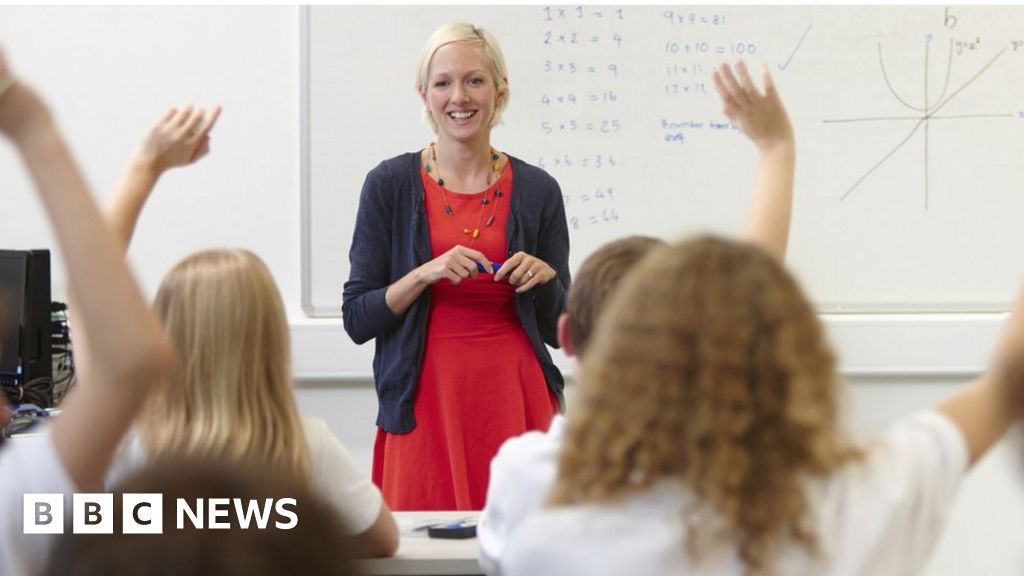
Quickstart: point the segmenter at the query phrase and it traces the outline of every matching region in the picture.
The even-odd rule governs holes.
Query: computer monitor
[[[17,389],[31,385],[35,389],[48,382],[52,389],[52,361],[50,307],[51,303],[50,260],[49,250],[0,250],[0,302],[1,310],[0,341],[0,381],[11,400],[17,401]]]

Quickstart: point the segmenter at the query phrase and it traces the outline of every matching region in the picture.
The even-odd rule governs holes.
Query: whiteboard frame
[[[301,308],[310,317],[341,317],[334,309],[313,306],[311,203],[310,164],[311,160],[310,139],[310,6],[299,6],[299,41],[300,45],[299,64],[299,116],[300,126],[299,137],[300,157],[299,161],[300,177],[300,230]]]
[[[982,374],[1009,314],[993,314],[824,314],[820,316],[831,343],[839,358],[839,371],[845,378],[863,380],[930,378],[968,380]],[[335,318],[305,318],[291,323],[294,375],[297,381],[309,384],[353,383],[372,382],[373,343],[356,346]],[[565,375],[572,380],[572,363],[560,350],[552,350],[552,357]]]

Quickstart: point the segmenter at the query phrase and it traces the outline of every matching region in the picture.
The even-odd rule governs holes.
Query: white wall
[[[292,320],[299,402],[303,412],[323,417],[369,471],[376,403],[368,372],[372,346],[355,347],[342,334],[337,320],[308,320],[301,314],[299,213],[299,9],[294,7],[160,8],[0,8],[0,38],[15,69],[39,87],[51,103],[99,197],[112,187],[123,161],[146,125],[167,106],[189,102],[225,105],[225,112],[213,137],[213,152],[200,166],[171,174],[161,183],[142,220],[131,255],[143,285],[152,293],[166,269],[178,258],[200,247],[228,244],[250,247],[267,261],[278,282]],[[932,405],[980,369],[998,330],[1000,316],[828,317],[827,322],[851,383],[851,424],[860,431],[875,432],[902,414]],[[1024,574],[1024,548],[1017,541],[1024,530],[1024,479],[1021,472],[1024,443],[1003,444],[968,478],[945,538],[927,575]],[[7,144],[0,144],[0,247],[54,246],[23,172]],[[56,296],[62,296],[60,264],[55,267]]]
[[[223,245],[246,246],[260,255],[272,269],[290,313],[298,314],[300,297],[299,236],[299,40],[298,7],[108,7],[58,7],[36,8],[0,7],[0,37],[14,70],[44,93],[96,194],[101,199],[111,190],[127,157],[148,126],[167,107],[192,103],[203,106],[221,104],[225,110],[212,137],[212,154],[195,167],[169,173],[160,184],[142,217],[130,255],[145,289],[152,295],[165,271],[182,256],[200,248]],[[55,247],[42,210],[31,194],[26,176],[6,143],[0,145],[0,184],[5,208],[0,212],[0,244],[6,248]],[[62,266],[54,268],[54,298],[64,296]]]

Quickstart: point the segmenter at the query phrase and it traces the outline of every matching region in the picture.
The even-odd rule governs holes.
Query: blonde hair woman
[[[498,43],[490,33],[469,23],[454,23],[440,27],[425,43],[416,69],[416,88],[436,140],[417,150],[384,161],[368,174],[362,189],[350,253],[350,274],[343,291],[343,320],[346,331],[359,344],[375,339],[374,377],[379,402],[373,476],[389,504],[397,509],[481,509],[485,502],[490,462],[504,439],[531,430],[547,428],[562,397],[563,380],[545,345],[557,346],[557,318],[564,308],[570,278],[568,229],[559,184],[542,170],[493,148],[489,137],[509,99],[509,79]]]
[[[916,574],[940,531],[960,479],[1019,415],[1024,383],[1024,290],[1018,300],[991,370],[932,410],[909,417],[865,449],[855,448],[840,428],[841,387],[835,360],[817,316],[797,284],[775,259],[755,246],[706,237],[656,250],[634,269],[602,317],[583,368],[579,403],[571,409],[556,482],[545,510],[524,522],[506,551],[507,575],[568,574]]]
[[[359,472],[350,454],[321,420],[299,416],[292,391],[289,330],[281,297],[271,274],[261,258],[244,249],[211,249],[189,255],[171,269],[159,288],[154,307],[176,352],[170,373],[160,383],[136,424],[136,434],[126,443],[110,482],[154,459],[191,457],[255,463],[290,472],[333,504],[355,540],[355,551],[362,555],[392,555],[398,547],[398,529],[378,490]],[[129,163],[109,210],[109,224],[127,247],[141,211],[159,176],[169,168],[191,164],[208,152],[209,133],[220,114],[219,108],[207,113],[191,108],[169,110],[150,130]]]

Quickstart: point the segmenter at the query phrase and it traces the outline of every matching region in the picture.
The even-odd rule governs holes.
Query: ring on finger
[[[529,279],[532,279],[534,275],[532,271],[528,270],[527,271],[526,273]]]

